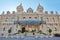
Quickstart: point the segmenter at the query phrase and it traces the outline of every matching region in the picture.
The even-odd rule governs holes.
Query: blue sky
[[[21,2],[25,11],[30,7],[35,11],[36,11],[36,9],[39,4],[43,6],[44,7],[44,11],[50,11],[48,12],[53,11],[55,11],[53,12],[58,11],[59,14],[60,12],[60,0],[0,0],[0,13],[2,13],[2,11],[6,11],[5,12],[9,10],[10,11],[14,11],[15,10],[16,12],[16,8]]]

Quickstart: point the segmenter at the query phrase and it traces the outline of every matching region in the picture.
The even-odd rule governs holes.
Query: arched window
[[[15,20],[14,16],[13,18],[12,16],[11,21],[14,22]]]
[[[52,18],[52,22],[55,22],[54,18]]]
[[[3,31],[5,31],[5,27],[4,26]]]
[[[17,16],[17,20],[19,20],[19,16]]]
[[[29,17],[29,21],[30,20],[33,18]]]
[[[48,20],[50,19],[46,18],[46,22],[50,21]]]
[[[40,20],[43,21],[43,17],[40,17]]]
[[[3,32],[2,34],[1,32],[1,36],[4,36]]]
[[[6,23],[8,21],[8,17],[6,17],[5,20]]]
[[[23,20],[26,20],[26,17],[23,17]]]
[[[32,8],[28,8],[27,11],[27,13],[33,13],[33,9]]]

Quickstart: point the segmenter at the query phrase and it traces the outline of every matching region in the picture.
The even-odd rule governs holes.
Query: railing
[[[31,19],[27,20],[20,20],[14,21],[14,24],[46,24],[46,22],[45,21],[37,20],[38,19],[34,20],[36,19],[32,20]]]

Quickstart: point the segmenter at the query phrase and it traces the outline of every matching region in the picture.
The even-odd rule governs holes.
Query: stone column
[[[25,28],[26,28],[27,31],[28,29],[28,25],[27,24]]]
[[[21,30],[21,25],[19,25],[19,29]]]

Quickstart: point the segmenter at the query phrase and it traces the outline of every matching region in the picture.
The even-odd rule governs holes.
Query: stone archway
[[[24,25],[23,24],[21,29],[23,34],[25,32],[26,28],[25,27],[27,26]]]
[[[26,32],[25,31],[25,27],[22,27],[22,33]]]

